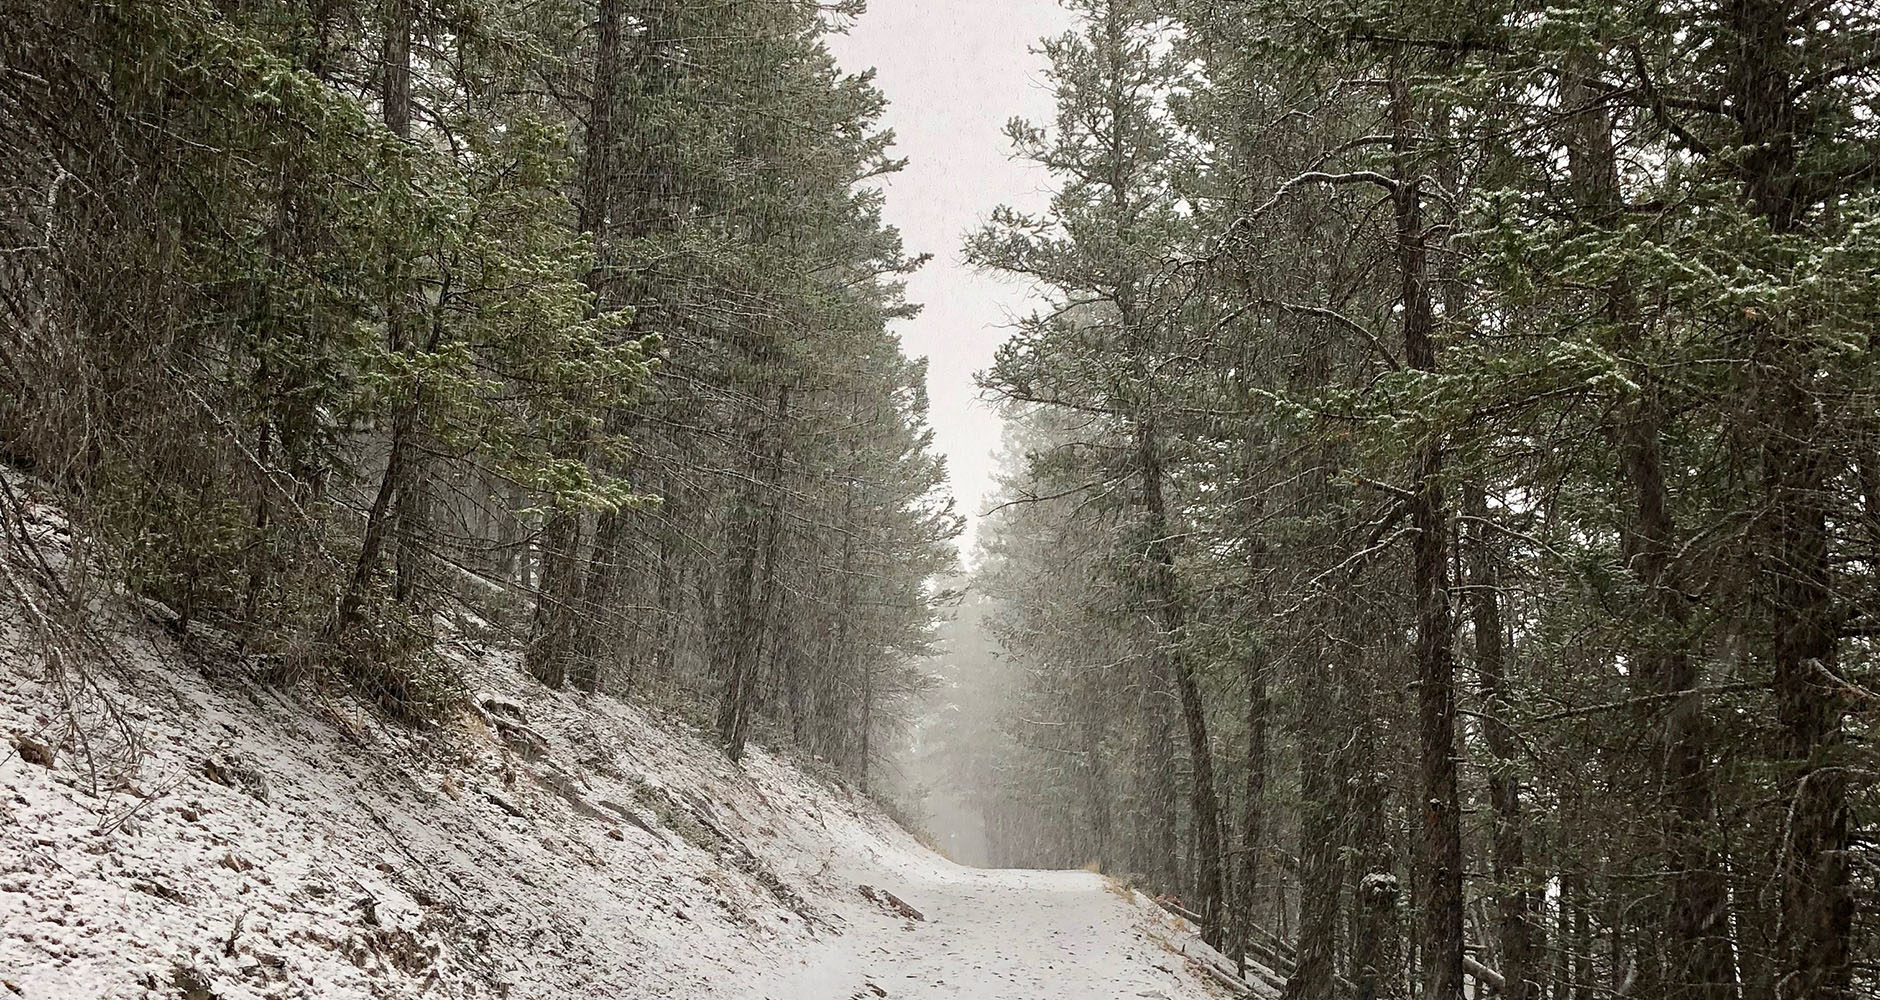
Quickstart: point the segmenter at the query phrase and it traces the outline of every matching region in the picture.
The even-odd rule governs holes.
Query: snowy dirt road
[[[888,858],[879,858],[871,874],[880,879],[883,864],[900,869],[901,884],[885,887],[920,913],[921,920],[897,914],[891,902],[871,907],[858,888],[862,908],[849,930],[752,989],[749,1000],[869,1000],[876,997],[990,1000],[1081,1000],[1085,998],[1165,998],[1169,1000],[1231,995],[1214,987],[1195,964],[1206,950],[1183,923],[1167,916],[1142,897],[1116,889],[1100,875],[1084,872],[967,869],[938,859],[895,866]]]

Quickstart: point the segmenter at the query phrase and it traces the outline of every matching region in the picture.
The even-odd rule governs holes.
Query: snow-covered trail
[[[929,865],[914,857],[900,865],[879,857],[872,873],[878,880],[887,866],[904,882],[870,889],[887,889],[920,913],[922,920],[896,915],[890,902],[856,918],[855,925],[797,964],[777,969],[775,977],[755,983],[748,1000],[868,1000],[875,997],[982,1000],[1042,1000],[1046,998],[1197,998],[1217,995],[1192,963],[1206,950],[1183,924],[1165,915],[1146,900],[1117,889],[1099,875],[1081,871],[983,870],[962,868],[935,857]]]

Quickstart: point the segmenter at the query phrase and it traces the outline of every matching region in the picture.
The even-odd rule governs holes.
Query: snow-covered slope
[[[386,726],[349,702],[283,695],[214,658],[187,653],[163,628],[127,614],[99,621],[116,661],[84,685],[52,683],[32,656],[15,607],[0,599],[0,736],[14,743],[0,762],[0,999],[77,1000],[93,998],[638,997],[814,998],[929,997],[1015,998],[1198,997],[1228,993],[1190,954],[1218,963],[1186,923],[1090,874],[965,870],[927,850],[865,800],[758,750],[734,768],[699,734],[613,699],[549,692],[525,680],[506,654],[461,643],[452,650],[473,686],[476,707],[432,734]],[[71,705],[85,725],[67,725]]]

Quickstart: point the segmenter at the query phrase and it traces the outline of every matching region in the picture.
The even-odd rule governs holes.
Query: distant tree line
[[[1461,997],[1836,1000],[1880,993],[1880,449],[1880,8],[1851,0],[1563,0],[1545,5],[1491,0],[1075,0],[1076,31],[1044,42],[1059,106],[1053,123],[1012,123],[1015,147],[1058,180],[1046,211],[999,210],[967,247],[980,266],[1036,282],[1049,305],[1022,323],[982,379],[1013,419],[1003,508],[987,520],[976,577],[1012,688],[1001,724],[947,751],[976,776],[994,858],[1009,865],[1098,863],[1179,898],[1228,952],[1285,971],[1287,998]]]
[[[912,314],[900,279],[920,263],[882,220],[874,178],[896,170],[870,77],[839,72],[822,39],[860,4],[646,0],[124,0],[10,0],[0,21],[0,453],[62,494],[99,580],[166,608],[181,634],[216,629],[276,680],[352,686],[404,718],[436,717],[460,687],[438,645],[442,632],[513,640],[534,677],[553,687],[704,697],[734,758],[759,722],[865,781],[872,732],[909,687],[938,609],[926,579],[951,563],[956,524],[927,428],[923,364],[903,356],[889,322]]]

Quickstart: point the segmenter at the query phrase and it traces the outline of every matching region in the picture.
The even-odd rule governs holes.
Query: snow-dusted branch
[[[1274,298],[1260,298],[1257,303],[1288,312],[1322,318],[1357,334],[1369,344],[1380,358],[1393,370],[1401,370],[1404,366],[1385,345],[1377,333],[1358,321],[1331,307],[1292,302]]]
[[[1252,224],[1274,208],[1296,188],[1305,184],[1318,183],[1335,186],[1362,183],[1373,184],[1395,194],[1399,186],[1397,180],[1380,172],[1368,170],[1360,170],[1336,173],[1315,170],[1299,174],[1280,185],[1269,199],[1251,212],[1235,220],[1230,226],[1229,232],[1236,231]]]

